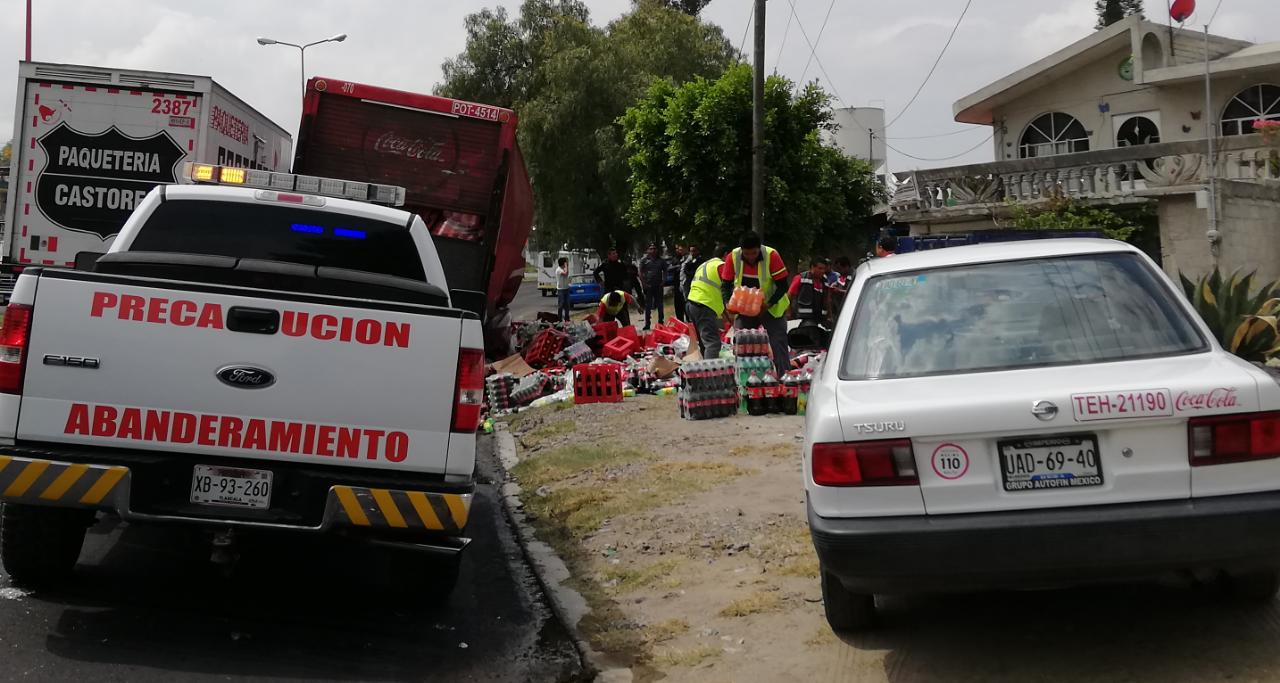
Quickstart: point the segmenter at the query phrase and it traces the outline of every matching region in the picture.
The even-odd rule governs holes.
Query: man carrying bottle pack
[[[734,322],[735,329],[763,327],[768,335],[774,364],[780,377],[790,366],[786,315],[791,303],[787,295],[788,273],[785,263],[776,250],[762,244],[759,237],[751,232],[742,237],[738,248],[729,253],[720,268],[722,301],[727,305],[736,287],[752,287],[759,288],[764,298],[764,307],[755,317],[737,316]],[[732,319],[734,315],[725,309]]]

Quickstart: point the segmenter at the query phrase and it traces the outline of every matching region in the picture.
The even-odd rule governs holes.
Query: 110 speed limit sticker
[[[960,446],[948,443],[944,443],[934,450],[931,461],[934,472],[940,477],[947,480],[955,480],[961,478],[967,472],[970,462],[967,452]]]

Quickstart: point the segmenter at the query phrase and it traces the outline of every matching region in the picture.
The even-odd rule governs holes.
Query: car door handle
[[[230,308],[227,315],[227,329],[238,332],[271,335],[279,331],[280,315],[277,310],[236,306]]]

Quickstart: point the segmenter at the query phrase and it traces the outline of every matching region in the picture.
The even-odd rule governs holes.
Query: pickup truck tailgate
[[[73,272],[45,271],[38,280],[17,432],[19,442],[51,442],[436,473],[446,470],[463,313],[454,309],[307,295],[263,293],[255,290]]]

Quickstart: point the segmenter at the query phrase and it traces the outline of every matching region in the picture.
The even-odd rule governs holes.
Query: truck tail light
[[[838,487],[918,485],[919,481],[910,439],[836,443],[818,443],[813,445],[811,459],[813,479],[816,485]]]
[[[21,393],[25,368],[26,353],[31,325],[32,309],[31,305],[15,304],[11,303],[5,308],[3,324],[0,328],[0,393],[17,394]]]
[[[1260,412],[1254,413],[1196,418],[1189,420],[1189,458],[1191,466],[1201,466],[1275,458],[1280,457],[1280,412]]]
[[[452,429],[454,433],[474,433],[479,425],[483,399],[484,379],[484,352],[480,349],[462,348],[459,353],[456,387],[456,401]]]

